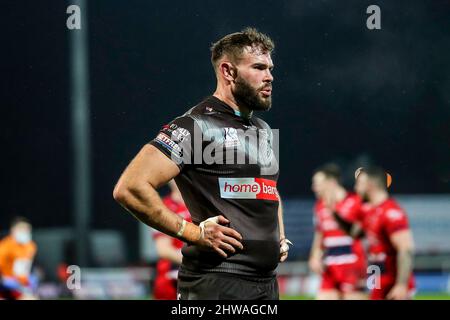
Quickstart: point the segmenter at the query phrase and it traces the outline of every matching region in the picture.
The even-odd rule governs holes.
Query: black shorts
[[[183,271],[180,271],[178,277],[178,299],[181,300],[279,300],[279,295],[278,284],[276,276],[262,278],[256,277],[245,277],[238,275],[227,273],[208,273],[200,274]]]

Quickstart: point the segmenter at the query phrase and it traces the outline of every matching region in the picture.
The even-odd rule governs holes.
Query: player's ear
[[[228,62],[224,61],[226,62],[221,62],[219,65],[218,70],[222,75],[225,79],[231,82],[234,82],[235,79],[237,74],[237,70],[233,65],[232,63]]]
[[[387,171],[386,173],[386,185],[388,189],[391,185],[392,183],[392,177]]]

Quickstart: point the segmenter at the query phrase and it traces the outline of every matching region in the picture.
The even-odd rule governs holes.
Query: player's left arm
[[[289,248],[289,244],[293,244],[286,238],[285,233],[284,223],[283,216],[283,208],[281,198],[280,198],[278,210],[278,220],[280,239],[280,257],[279,262],[283,262],[287,259],[288,255]]]
[[[390,240],[393,246],[397,252],[397,274],[395,286],[391,290],[388,295],[388,299],[404,299],[408,298],[408,284],[409,278],[413,269],[413,263],[414,245],[412,233],[410,229],[403,229],[390,234]]]

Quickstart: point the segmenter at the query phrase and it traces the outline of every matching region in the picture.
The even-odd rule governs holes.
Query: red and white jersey
[[[410,229],[407,216],[405,212],[397,203],[394,199],[390,198],[377,206],[372,206],[369,204],[362,205],[361,217],[362,225],[367,237],[369,246],[369,263],[379,265],[383,274],[395,275],[397,267],[397,258],[396,251],[390,240],[390,236],[397,231]]]
[[[322,234],[322,248],[324,251],[324,261],[325,265],[339,265],[360,262],[364,261],[364,250],[360,240],[355,240],[341,229],[335,219],[331,210],[327,208],[322,200],[317,200],[314,210],[315,213],[314,218],[315,229]],[[351,193],[347,193],[346,197],[341,201],[336,204],[335,211],[344,219],[349,222],[356,222],[360,216],[361,205],[362,201],[358,195]]]
[[[191,222],[191,217],[189,211],[184,203],[177,202],[172,199],[170,195],[163,198],[163,203],[173,212],[183,217],[186,221]],[[178,266],[173,265],[172,261],[165,259],[160,259],[157,264],[157,277],[164,277],[173,278],[171,271],[179,269]],[[172,248],[181,250],[184,244],[184,242],[176,238],[171,237]],[[156,239],[161,236],[170,237],[162,232],[155,230],[153,234],[153,239]]]

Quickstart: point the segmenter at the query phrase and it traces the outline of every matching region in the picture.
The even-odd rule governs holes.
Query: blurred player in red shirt
[[[347,228],[351,235],[355,236],[359,233],[364,232],[367,238],[369,246],[369,265],[376,267],[381,275],[377,278],[374,272],[375,280],[367,285],[372,285],[370,298],[374,300],[387,299],[400,300],[413,298],[415,290],[415,285],[412,271],[413,267],[413,257],[414,247],[412,233],[409,227],[407,215],[387,192],[387,175],[383,169],[376,167],[370,168],[358,169],[355,175],[356,180],[355,189],[365,202],[360,213],[360,224],[349,224]],[[341,225],[347,222],[342,216]]]
[[[360,196],[346,191],[340,183],[340,168],[333,164],[329,164],[318,169],[313,176],[312,183],[312,189],[317,197],[317,201],[314,209],[315,233],[309,261],[310,269],[323,277],[317,299],[322,300],[351,299],[366,299],[367,297],[364,292],[366,275],[366,265],[364,249],[359,239],[354,239],[345,232],[334,219],[333,212],[337,212],[349,221],[356,221],[361,205]]]
[[[157,273],[154,285],[153,292],[154,298],[157,300],[173,300],[177,299],[177,284],[178,268],[182,261],[182,256],[181,249],[184,243],[180,240],[169,236],[165,234],[155,230],[153,237],[155,241],[157,251],[160,259],[157,264],[156,273]],[[191,218],[188,210],[184,202],[180,192],[174,180],[171,180],[168,184],[171,190],[170,194],[163,199],[164,204],[173,212],[182,216],[185,220],[190,222]]]
[[[32,227],[28,220],[21,217],[14,219],[11,225],[10,234],[0,241],[0,298],[9,299],[35,299],[33,292],[36,282],[30,274],[32,264],[37,250],[37,246],[32,240]]]

